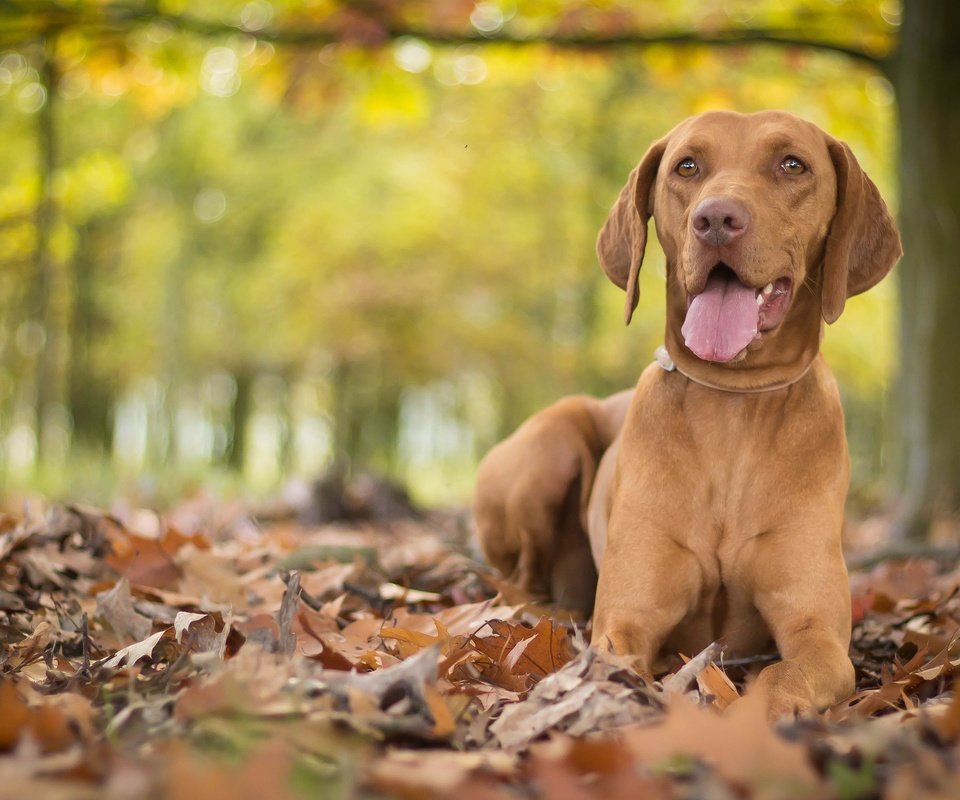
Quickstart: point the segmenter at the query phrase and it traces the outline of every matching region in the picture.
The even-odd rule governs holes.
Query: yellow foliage
[[[82,154],[77,160],[57,173],[53,190],[54,196],[65,213],[78,222],[83,222],[95,215],[115,210],[127,201],[130,190],[130,176],[128,167],[119,154],[97,150]]]

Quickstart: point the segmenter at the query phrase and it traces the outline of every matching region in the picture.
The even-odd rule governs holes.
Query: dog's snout
[[[692,217],[693,232],[703,243],[715,245],[726,245],[741,236],[746,230],[750,222],[750,213],[743,203],[731,197],[708,197],[701,201],[694,210]]]

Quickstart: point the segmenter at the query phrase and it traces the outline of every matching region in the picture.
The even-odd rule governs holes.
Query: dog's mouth
[[[687,347],[701,359],[716,362],[728,362],[733,360],[765,332],[778,326],[788,310],[793,283],[789,277],[781,277],[759,288],[746,285],[730,267],[720,262],[711,270],[703,291],[689,298],[687,312],[681,331]]]

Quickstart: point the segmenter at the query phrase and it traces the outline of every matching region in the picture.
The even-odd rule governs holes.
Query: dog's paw
[[[766,698],[767,718],[770,723],[775,723],[784,720],[793,720],[798,716],[815,712],[815,708],[808,698],[782,691],[775,691]]]
[[[603,661],[618,668],[632,672],[639,676],[644,682],[650,685],[654,683],[654,676],[646,663],[641,659],[636,656],[629,654],[620,654],[608,648],[606,649],[594,646],[599,658]]]
[[[812,688],[799,666],[791,661],[784,661],[765,668],[749,688],[749,692],[762,696],[766,706],[768,719],[771,723],[785,719],[792,719],[799,715],[816,712]]]

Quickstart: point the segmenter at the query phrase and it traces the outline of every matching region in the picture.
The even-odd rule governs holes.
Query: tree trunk
[[[905,256],[898,270],[901,296],[900,341],[901,366],[898,402],[900,407],[900,482],[904,503],[895,533],[902,539],[925,539],[934,520],[960,512],[960,314],[956,308],[960,292],[960,166],[953,149],[960,134],[960,106],[955,95],[960,82],[960,4],[953,0],[911,0],[904,4],[900,51],[895,74],[899,98],[901,141],[900,166],[901,198],[901,225]]]
[[[56,63],[56,31],[47,32],[42,48],[38,73],[46,94],[45,101],[37,115],[37,134],[39,193],[36,215],[35,269],[29,311],[30,317],[43,332],[44,342],[37,355],[35,366],[37,428],[40,458],[44,456],[47,442],[46,429],[57,417],[57,412],[63,408],[65,391],[60,354],[60,328],[61,320],[56,307],[56,266],[51,247],[55,210],[52,187],[57,161],[55,112],[59,81]]]
[[[252,409],[252,389],[254,378],[254,371],[245,367],[234,371],[234,377],[236,384],[236,392],[231,409],[230,436],[226,459],[229,466],[238,473],[242,473],[245,467],[247,444],[247,427]]]
[[[335,468],[341,471],[345,470],[351,459],[356,453],[360,436],[359,416],[355,412],[357,401],[355,365],[349,359],[341,358],[336,361],[331,374],[331,410],[333,433],[333,447]]]
[[[113,244],[117,221],[113,218],[92,221],[79,231],[79,242],[74,261],[74,302],[68,339],[69,409],[73,424],[73,444],[80,444],[101,453],[107,452],[111,441],[110,410],[114,401],[112,386],[96,369],[91,352],[98,336],[103,334],[103,324],[95,296],[95,287],[102,272],[97,266],[105,264],[115,251]]]

